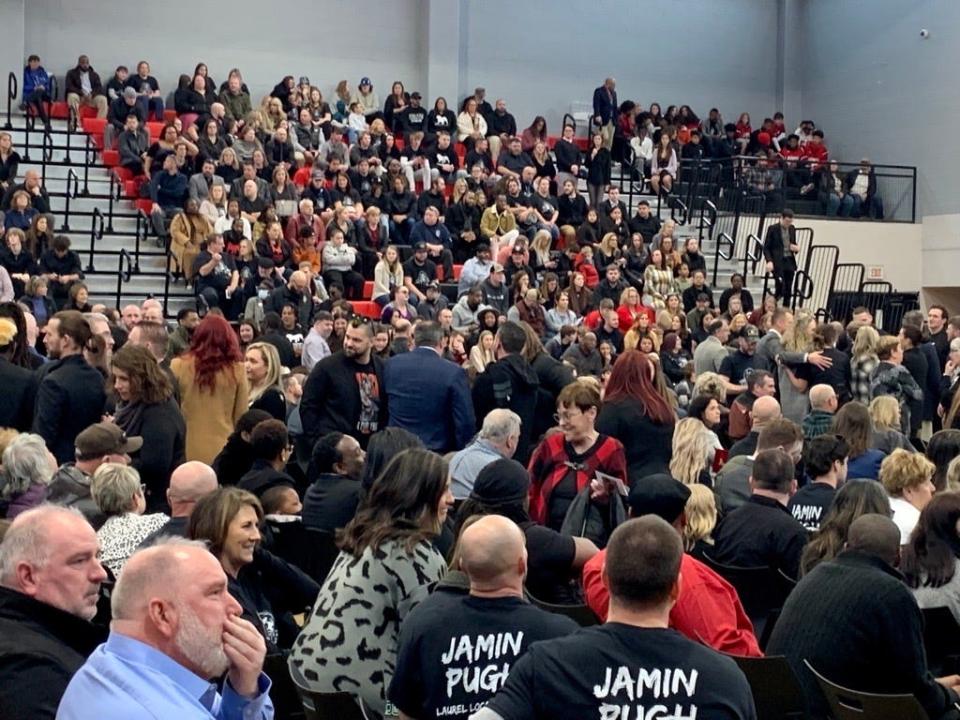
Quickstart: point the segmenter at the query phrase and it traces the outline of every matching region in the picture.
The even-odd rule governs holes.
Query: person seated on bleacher
[[[507,178],[520,178],[522,171],[525,167],[532,166],[532,162],[528,154],[522,151],[521,138],[514,136],[509,138],[507,145],[507,149],[501,153],[497,160],[497,171],[500,176]]]
[[[884,220],[884,212],[882,199],[879,195],[876,177],[873,167],[869,159],[863,158],[860,163],[859,167],[854,169],[847,174],[846,182],[849,195],[853,198],[852,217],[874,218],[878,220]]]
[[[57,235],[48,249],[41,255],[38,265],[39,274],[48,281],[50,294],[57,307],[61,307],[67,300],[70,288],[73,283],[84,279],[81,262],[78,254],[70,249],[71,243],[70,238],[65,235]]]
[[[145,164],[147,160],[147,151],[150,145],[149,134],[146,129],[141,127],[138,117],[134,112],[126,117],[124,128],[118,138],[118,147],[120,159],[120,166],[128,170],[135,176],[145,175]]]
[[[158,82],[150,73],[150,64],[145,61],[140,61],[137,66],[137,73],[127,79],[125,86],[134,90],[136,94],[136,101],[141,108],[145,119],[152,115],[155,121],[160,122],[164,121],[164,102],[161,96]]]
[[[175,110],[185,126],[192,126],[207,116],[210,109],[206,99],[206,80],[201,74],[196,74],[191,81],[187,79],[187,85],[179,88],[174,94]],[[188,76],[180,76],[185,79]]]
[[[79,118],[80,105],[96,108],[98,118],[105,118],[108,110],[108,102],[99,76],[90,65],[88,56],[80,55],[77,66],[66,73],[65,84],[65,95],[68,105],[73,109],[75,118]]]
[[[22,109],[32,108],[49,131],[50,127],[50,120],[47,113],[46,104],[51,101],[50,87],[51,79],[47,72],[40,63],[40,58],[36,55],[30,55],[26,65],[23,70],[22,97],[23,101]]]
[[[305,527],[332,534],[341,529],[353,518],[361,496],[361,478],[364,473],[365,452],[354,437],[338,432],[331,432],[319,438],[312,448],[309,470],[311,483],[304,495],[302,518]]]
[[[234,320],[240,312],[241,295],[238,290],[240,280],[234,258],[224,251],[222,236],[212,234],[201,243],[199,252],[192,261],[191,276],[194,281],[197,298],[208,308],[220,308],[228,320]]]
[[[440,222],[444,222],[447,208],[447,202],[445,189],[447,184],[444,179],[438,176],[420,193],[417,204],[417,212],[420,217],[424,217],[427,207],[432,207],[436,209],[439,215]]]
[[[249,93],[244,86],[239,70],[233,68],[230,72],[227,80],[221,88],[218,98],[223,105],[227,116],[239,125],[243,124],[252,110]]]
[[[207,218],[199,213],[199,204],[197,200],[188,198],[183,206],[183,211],[176,214],[169,225],[170,243],[170,251],[176,264],[171,270],[180,270],[187,282],[191,281],[194,275],[194,261],[200,252],[202,244],[207,241],[213,230]]]
[[[108,122],[104,129],[104,147],[108,149],[113,147],[116,136],[126,128],[126,118],[132,114],[136,117],[140,126],[145,126],[146,120],[146,114],[142,107],[137,103],[137,95],[135,89],[127,87],[123,90],[120,96],[111,102],[108,112]]]
[[[638,203],[635,215],[628,220],[628,225],[631,233],[640,233],[646,242],[652,242],[654,238],[661,230],[661,224],[659,218],[651,212],[650,204],[646,200],[642,200]]]
[[[914,597],[896,569],[900,560],[900,535],[894,522],[880,514],[866,514],[853,521],[847,534],[846,549],[832,560],[819,564],[799,582],[787,599],[772,634],[766,652],[787,657],[800,684],[810,717],[828,717],[828,703],[805,661],[831,682],[860,692],[913,694],[930,718],[955,718],[960,677],[933,678],[925,660],[923,617]]]
[[[714,535],[713,559],[719,563],[740,567],[767,567],[780,570],[790,578],[798,578],[800,558],[808,537],[805,528],[789,514],[787,505],[791,496],[796,492],[795,467],[793,459],[782,448],[760,450],[754,459],[750,476],[751,496],[746,503],[724,517],[718,525]]]
[[[5,224],[8,229],[18,229],[25,232],[30,228],[34,218],[38,216],[38,211],[32,206],[30,194],[24,190],[16,190],[12,196],[10,206],[6,211],[5,216]]]
[[[28,169],[24,174],[24,182],[15,184],[11,182],[7,188],[0,205],[0,210],[9,211],[13,204],[14,195],[18,192],[23,191],[27,193],[30,206],[39,213],[47,215],[51,214],[49,195],[43,184],[40,172],[34,169]],[[20,228],[26,231],[29,226],[29,222],[26,227]],[[9,222],[5,222],[8,227]]]
[[[126,81],[129,75],[128,67],[120,65],[115,69],[115,73],[107,83],[105,89],[108,102],[110,104],[121,98],[124,90]]]
[[[148,186],[152,205],[150,213],[155,234],[159,239],[168,238],[167,221],[179,212],[188,196],[188,178],[178,170],[176,156],[171,153],[164,156],[162,171],[154,174]]]
[[[442,265],[444,272],[444,278],[453,281],[453,258],[451,248],[451,239],[449,231],[440,220],[440,214],[435,206],[426,206],[422,219],[414,224],[410,231],[410,242],[414,245],[423,242],[426,246],[428,255],[434,262]]]

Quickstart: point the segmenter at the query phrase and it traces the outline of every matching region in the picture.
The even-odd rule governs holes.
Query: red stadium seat
[[[585,152],[588,150],[590,141],[589,138],[575,138],[574,141],[577,146],[581,151]]]
[[[437,265],[436,269],[437,279],[439,282],[443,282],[445,278],[444,275],[444,270],[441,265]]]
[[[153,202],[149,199],[137,199],[135,202],[136,208],[142,210],[146,213],[149,214],[151,210]]]
[[[556,144],[560,138],[556,136],[548,136],[547,143],[548,149],[553,150]]]
[[[149,121],[146,124],[150,137],[151,141],[155,141],[159,139],[162,129],[166,123]]]
[[[83,130],[91,136],[91,139],[97,147],[102,147],[103,143],[103,137],[104,129],[107,123],[106,118],[82,118],[82,124]]]
[[[398,150],[402,151],[404,149],[405,145],[403,138],[397,137],[395,139],[395,146]]]
[[[113,167],[119,165],[120,160],[120,156],[118,151],[114,150],[104,150],[103,155],[103,163],[109,167]]]
[[[170,109],[166,109],[164,112],[164,122],[173,122],[177,118],[177,114],[175,110]]]
[[[363,296],[364,300],[368,300],[372,299],[373,288],[374,282],[369,280],[364,282]]]
[[[69,116],[69,107],[67,103],[62,101],[60,102],[53,102],[50,106],[49,110],[51,119],[67,119]]]
[[[124,182],[124,192],[126,197],[131,198],[138,198],[138,184],[136,180],[130,179]]]
[[[112,169],[113,172],[120,181],[124,183],[128,181],[133,180],[134,176],[132,171],[125,167],[117,166]]]
[[[373,319],[378,320],[381,316],[382,310],[377,303],[370,301],[351,301],[351,304],[356,314]]]
[[[462,270],[463,265],[457,264],[453,264],[453,276],[454,280],[459,280]]]

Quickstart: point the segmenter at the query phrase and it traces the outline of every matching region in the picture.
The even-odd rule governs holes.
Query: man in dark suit
[[[605,79],[604,84],[596,89],[593,96],[593,122],[602,134],[604,139],[604,144],[608,150],[612,147],[618,104],[614,78],[610,77]]]
[[[476,429],[473,407],[465,371],[455,364],[441,357],[443,333],[441,326],[435,322],[420,322],[414,330],[415,350],[397,355],[386,363],[383,376],[389,414],[388,425],[403,428],[418,436],[428,449],[441,453],[463,448],[470,440]]]
[[[41,436],[60,465],[74,459],[74,446],[77,435],[89,426],[101,421],[106,399],[103,376],[86,362],[83,356],[83,350],[91,340],[92,333],[89,325],[80,312],[73,310],[57,312],[47,324],[44,342],[49,357],[60,362],[44,376],[38,387],[33,431]]]
[[[29,431],[33,418],[37,379],[30,369],[16,365],[11,361],[15,348],[16,325],[12,319],[4,318],[0,320],[0,386],[5,390],[0,396],[0,427],[10,427],[22,432]]]
[[[775,294],[782,299],[784,306],[790,307],[793,280],[797,269],[796,256],[800,249],[796,239],[796,229],[793,225],[794,215],[792,209],[784,208],[781,213],[780,222],[768,228],[763,246],[763,254],[766,261],[766,270],[773,275],[775,282]]]

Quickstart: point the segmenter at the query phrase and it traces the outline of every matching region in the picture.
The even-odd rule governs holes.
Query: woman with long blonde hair
[[[687,485],[694,485],[700,483],[708,486],[712,486],[707,460],[710,449],[709,433],[702,422],[694,418],[686,418],[677,423],[674,432],[672,443],[672,458],[669,465],[670,473],[677,480]]]
[[[689,487],[691,492],[685,506],[685,523],[682,534],[685,550],[701,556],[714,545],[711,535],[717,523],[717,510],[715,496],[712,490],[704,485],[696,484]]]
[[[901,412],[899,404],[894,396],[882,395],[873,399],[868,407],[874,430],[871,445],[875,448],[879,449],[888,454],[898,447],[913,452],[913,446],[900,430],[901,426]]]
[[[851,391],[854,399],[866,405],[871,402],[870,378],[879,363],[877,352],[879,346],[880,336],[877,330],[871,326],[864,325],[858,328],[855,335],[851,355]]]
[[[480,334],[476,345],[470,350],[469,357],[469,367],[478,374],[484,372],[487,366],[495,361],[496,359],[493,353],[493,347],[495,338],[492,332],[488,330],[484,330]]]
[[[802,422],[809,409],[809,400],[808,395],[809,381],[789,366],[781,364],[779,368],[779,382],[781,407],[783,416],[799,424]],[[783,350],[793,352],[807,352],[812,351],[816,321],[812,313],[802,310],[796,313],[793,325],[787,328],[783,336]]]
[[[249,409],[265,410],[278,420],[286,421],[286,406],[281,383],[281,363],[277,349],[274,345],[264,342],[254,342],[247,347],[244,358],[245,371],[249,385]]]

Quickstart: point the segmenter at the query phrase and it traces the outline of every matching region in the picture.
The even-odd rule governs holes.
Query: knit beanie
[[[530,482],[529,476],[523,465],[513,459],[500,459],[491,463],[482,469],[476,478],[470,499],[487,504],[501,504],[520,501],[528,495]]]

